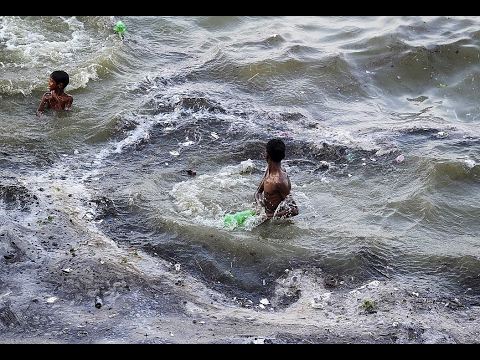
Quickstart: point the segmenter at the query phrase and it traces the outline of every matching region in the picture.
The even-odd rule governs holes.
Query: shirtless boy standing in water
[[[263,178],[255,194],[255,198],[257,205],[264,207],[267,218],[272,218],[275,214],[275,218],[288,217],[296,216],[299,212],[298,207],[290,192],[291,190],[291,183],[289,178],[280,161],[285,158],[285,143],[280,139],[271,139],[266,146],[265,158],[268,165]],[[277,209],[281,203],[281,208]]]
[[[44,93],[44,94],[36,112],[36,116],[40,117],[43,109],[47,104],[49,108],[57,110],[66,110],[70,108],[73,102],[73,97],[70,95],[64,92],[65,87],[69,84],[69,75],[64,71],[59,70],[57,71],[53,71],[50,76],[48,86],[51,91]]]

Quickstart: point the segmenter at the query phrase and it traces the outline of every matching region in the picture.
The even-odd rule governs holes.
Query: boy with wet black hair
[[[257,190],[254,195],[257,205],[264,208],[267,218],[285,218],[295,216],[299,213],[298,207],[290,192],[291,190],[291,183],[289,177],[281,163],[285,156],[285,143],[280,139],[270,139],[266,145],[265,158],[268,165],[263,178]]]
[[[50,91],[45,93],[44,94],[40,103],[36,111],[37,118],[41,116],[41,113],[45,106],[47,106],[52,109],[59,110],[66,110],[70,108],[73,102],[73,97],[70,95],[64,92],[65,87],[69,84],[69,76],[66,72],[61,70],[57,70],[52,72],[50,76],[48,86]]]

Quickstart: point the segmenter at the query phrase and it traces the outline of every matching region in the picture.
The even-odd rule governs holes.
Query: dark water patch
[[[398,135],[393,135],[392,140],[404,144],[411,146],[420,146],[427,141],[432,142],[437,142],[440,146],[444,144],[449,147],[452,146],[466,148],[478,145],[480,141],[477,137],[460,131],[453,126],[449,126],[434,128],[427,126],[423,127],[415,126],[410,128],[398,129]]]
[[[0,199],[2,199],[7,209],[11,210],[14,209],[28,210],[32,204],[38,200],[36,196],[29,191],[26,187],[18,185],[0,185]]]
[[[463,148],[468,148],[473,147],[476,151],[480,145],[480,139],[472,136],[459,134],[460,135],[452,134],[453,136],[451,137],[452,141],[449,142],[449,146]],[[449,136],[450,138],[450,133]]]
[[[102,220],[110,218],[115,218],[118,214],[117,208],[116,207],[113,201],[104,196],[94,199],[92,199],[88,202],[97,204],[96,205],[95,216],[95,220]]]
[[[30,169],[45,168],[50,166],[60,159],[60,156],[51,149],[47,149],[48,145],[35,141],[26,141],[25,143],[19,144],[14,148],[4,148],[0,153],[0,167],[7,169],[14,169],[21,172]]]
[[[89,134],[87,134],[83,141],[84,143],[94,145],[99,144],[103,144],[113,139],[121,139],[131,131],[135,129],[139,124],[135,119],[129,118],[123,115],[115,114],[108,122],[105,126],[99,127],[94,129],[92,128]]]
[[[176,104],[176,109],[180,108],[187,113],[182,113],[182,115],[186,115],[192,112],[205,112],[222,113],[226,112],[220,105],[211,100],[209,100],[204,97],[195,96],[185,97],[180,98]]]
[[[191,82],[188,77],[188,71],[179,71],[168,75],[159,75],[147,76],[139,83],[137,91],[141,94],[146,94],[153,91],[154,93],[166,91],[172,88],[181,88],[185,84],[190,84]],[[184,54],[180,54],[182,58],[186,56]],[[188,59],[190,57],[186,57]]]
[[[266,114],[266,117],[269,121],[269,128],[276,125],[280,129],[282,124],[287,124],[292,123],[298,126],[302,126],[311,127],[316,125],[318,123],[312,123],[310,118],[309,118],[304,114],[300,112],[294,111],[289,112],[285,111],[280,111],[276,112],[270,112]]]
[[[198,112],[205,113],[214,113],[223,114],[227,112],[219,103],[211,99],[206,98],[204,94],[196,94],[192,92],[188,95],[180,94],[166,95],[157,91],[154,96],[148,100],[147,106],[154,108],[156,110],[153,114],[178,112],[177,116],[188,116]]]
[[[346,166],[351,167],[364,167],[367,163],[370,167],[377,168],[389,168],[396,163],[395,160],[400,154],[398,150],[394,149],[391,151],[380,154],[377,149],[371,150],[366,150],[339,144],[335,144],[324,142],[320,146],[312,145],[308,143],[287,140],[288,152],[288,159],[284,160],[289,164],[299,165],[302,170],[315,172],[320,171],[331,170],[335,172],[336,167],[345,168]]]
[[[313,48],[315,47],[301,45],[295,44],[297,45],[290,45],[287,49],[285,54],[287,58],[292,58],[303,63],[309,64],[314,69],[312,70],[319,69],[326,67],[322,63],[318,64],[319,59],[318,58],[318,49]],[[310,70],[309,66],[307,69]]]
[[[281,35],[277,34],[274,34],[267,36],[263,39],[260,39],[256,41],[250,41],[237,44],[239,48],[243,48],[251,46],[252,47],[252,51],[255,51],[263,49],[269,49],[279,44],[281,44],[285,42],[285,40]]]
[[[12,307],[11,304],[7,304],[9,305],[1,308],[0,309],[0,322],[1,328],[6,327],[10,329],[11,329],[19,325],[23,324],[23,322],[19,316],[16,313]]]
[[[7,264],[11,264],[17,262],[21,262],[25,260],[25,254],[27,249],[22,248],[20,239],[16,236],[12,230],[5,230],[0,231],[0,251],[3,261]]]
[[[430,139],[442,139],[446,138],[449,134],[447,131],[456,129],[449,127],[446,129],[433,128],[429,127],[419,127],[415,126],[415,127],[404,129],[399,130],[400,134],[404,134],[407,136],[421,136],[426,137]]]
[[[330,144],[326,142],[323,142],[320,147],[301,142],[289,141],[285,141],[288,145],[288,161],[294,163],[303,163],[309,160],[316,164],[320,164],[323,162],[331,163],[342,162],[346,163],[348,160],[347,155],[351,152],[347,146]]]
[[[275,289],[277,279],[283,277],[286,270],[306,266],[313,266],[307,259],[301,257],[280,261],[276,259],[275,264],[269,264],[262,259],[263,255],[255,251],[249,251],[242,255],[244,260],[238,259],[227,249],[212,237],[209,241],[198,244],[187,245],[188,241],[178,238],[165,244],[157,245],[152,243],[143,245],[142,250],[170,261],[174,264],[181,264],[181,268],[204,282],[209,287],[232,297],[250,299],[257,303],[262,297],[270,297]],[[291,300],[283,305],[288,305],[293,301]]]
[[[117,135],[120,134],[124,135],[134,130],[138,127],[139,123],[134,119],[129,118],[129,119],[122,118],[118,118],[116,121],[115,126],[115,131]]]
[[[208,231],[198,230],[192,225],[190,230],[184,226],[181,228],[166,221],[160,221],[155,225],[147,219],[129,214],[123,208],[118,210],[124,215],[114,219],[108,219],[101,225],[107,235],[122,246],[129,248],[140,248],[153,256],[158,256],[180,266],[184,270],[205,282],[208,286],[231,296],[257,300],[263,297],[271,297],[275,287],[275,281],[285,276],[285,271],[294,268],[307,268],[323,271],[330,277],[346,286],[353,286],[367,280],[384,278],[396,273],[396,268],[389,263],[388,256],[375,246],[370,247],[362,236],[358,238],[359,250],[344,257],[341,261],[325,256],[320,256],[314,252],[307,253],[298,249],[289,249],[287,244],[264,242],[245,243],[235,238],[230,238],[212,228]],[[295,296],[285,300],[285,306],[295,300]]]
[[[465,255],[461,256],[429,256],[423,261],[424,265],[424,273],[432,276],[438,276],[444,279],[446,283],[454,284],[460,291],[472,297],[476,297],[478,302],[480,299],[480,260],[478,256],[470,255]]]
[[[257,300],[271,294],[275,286],[275,280],[282,276],[287,269],[311,265],[312,259],[301,252],[296,251],[292,252],[275,244],[261,243],[246,244],[236,238],[226,238],[224,234],[213,229],[196,231],[193,224],[190,235],[188,229],[184,227],[176,230],[167,222],[156,223],[154,230],[152,223],[140,217],[125,214],[115,219],[108,219],[101,224],[103,231],[121,246],[128,248],[139,248],[154,256],[167,260],[173,265],[177,264],[185,271],[200,279],[212,288],[235,297],[242,297]],[[279,252],[289,252],[289,256],[279,256]],[[271,252],[277,252],[276,259],[271,256]]]
[[[464,162],[452,161],[439,161],[434,164],[433,168],[429,174],[429,183],[439,189],[458,186],[462,183],[471,182],[478,185],[480,178],[480,170],[478,165],[471,168]]]
[[[380,280],[390,279],[392,274],[396,273],[396,267],[390,262],[391,254],[387,254],[384,249],[376,249],[372,247],[370,248],[363,245],[356,253],[355,255],[363,265],[359,268],[363,268],[365,272],[362,276],[366,279],[370,277],[372,278],[376,278]],[[365,239],[359,238],[359,242],[365,242]]]

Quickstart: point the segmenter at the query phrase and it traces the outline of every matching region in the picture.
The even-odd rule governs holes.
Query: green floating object
[[[115,23],[114,30],[117,32],[121,35],[125,34],[126,28],[125,24],[121,21],[118,21]]]
[[[243,225],[248,218],[255,215],[255,211],[253,210],[244,210],[246,211],[242,211],[232,214],[227,214],[224,218],[224,222],[223,220],[224,225],[229,227],[234,226],[239,226]]]

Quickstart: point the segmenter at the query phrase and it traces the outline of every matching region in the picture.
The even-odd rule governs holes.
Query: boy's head
[[[69,83],[69,76],[65,71],[59,70],[57,71],[53,71],[50,76],[56,83],[57,85],[60,83],[62,83],[64,89]]]
[[[280,139],[272,139],[270,140],[269,140],[266,146],[266,151],[272,161],[277,162],[279,162],[285,158],[285,146],[284,142]]]

